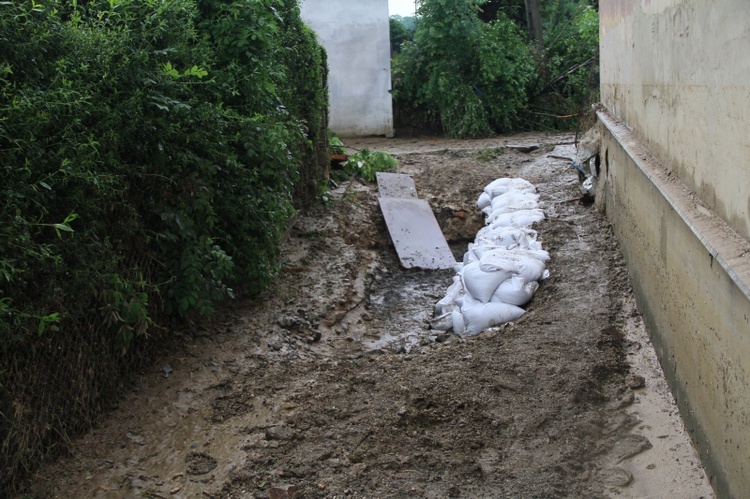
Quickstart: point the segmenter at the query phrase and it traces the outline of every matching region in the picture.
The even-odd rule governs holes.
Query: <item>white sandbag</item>
[[[526,282],[522,276],[514,276],[500,284],[493,295],[491,302],[500,302],[518,306],[522,306],[531,300],[539,285],[536,281]]]
[[[495,210],[488,214],[486,221],[486,223],[491,224],[500,217],[498,216],[510,213],[514,213],[520,211],[526,211],[536,209],[538,206],[538,202],[531,200],[520,202],[510,205],[501,207]]]
[[[490,203],[491,211],[506,207],[519,205],[530,202],[538,203],[539,195],[535,193],[519,191],[514,189],[509,191],[502,195],[492,198]]]
[[[463,286],[459,279],[448,288],[444,297],[435,304],[435,315],[438,316],[448,313],[459,307],[455,304],[455,300],[463,293]]]
[[[484,252],[488,251],[496,247],[484,244],[479,244],[469,243],[467,252],[464,255],[464,266],[474,262],[478,262],[481,258]]]
[[[510,246],[517,244],[525,247],[527,242],[528,248],[541,249],[541,244],[536,241],[538,233],[534,230],[526,227],[518,227],[512,226],[504,227],[500,226],[493,228],[490,226],[485,226],[478,231],[474,244],[478,246],[482,245],[493,246]]]
[[[482,210],[487,207],[491,205],[491,199],[492,199],[488,193],[484,192],[482,192],[477,201],[477,204],[481,211]]]
[[[460,309],[458,309],[453,311],[451,315],[452,321],[453,330],[458,336],[463,336],[465,332],[465,324],[463,315]]]
[[[455,303],[459,309],[463,306],[464,300],[468,295],[469,299],[473,299],[464,290],[464,294],[463,292],[457,299],[456,297]]]
[[[519,273],[521,269],[517,266],[512,266],[513,262],[508,259],[508,268],[495,267],[491,270],[483,270],[479,262],[473,262],[465,266],[462,273],[462,280],[465,293],[464,298],[465,304],[467,294],[473,298],[484,303],[489,301],[497,288],[501,283],[513,275]]]
[[[545,217],[543,211],[540,209],[533,209],[531,210],[523,210],[512,213],[508,213],[498,216],[490,226],[493,229],[499,227],[508,227],[512,226],[521,227],[528,227],[535,223],[542,221]]]
[[[484,242],[495,238],[494,233],[492,229],[488,226],[484,226],[478,231],[473,244],[480,245],[486,244]]]
[[[512,191],[516,191],[524,193],[532,193],[536,192],[535,187],[521,188],[514,188],[509,186],[505,186],[489,190],[485,189],[485,191],[490,197],[494,199],[495,197],[500,196],[507,193]]]
[[[456,275],[444,298],[435,305],[435,319],[430,321],[432,329],[445,330],[451,325],[456,334],[464,337],[477,335],[487,328],[515,320],[523,315],[524,310],[519,306],[529,302],[539,285],[537,281],[550,276],[544,265],[550,257],[537,240],[537,232],[529,227],[545,218],[544,212],[538,208],[539,197],[534,186],[523,179],[501,178],[490,183],[479,197],[477,204],[488,216],[485,227],[479,230],[473,243],[469,244],[462,263],[455,264]]]
[[[502,178],[498,178],[491,182],[485,187],[484,191],[487,192],[491,190],[503,187],[507,189],[510,185],[512,179],[507,177]]]
[[[480,252],[480,260],[485,254],[490,253],[486,258],[503,258],[507,257],[511,258],[524,257],[536,259],[542,262],[548,262],[551,258],[549,254],[546,250],[537,250],[516,248],[510,249],[502,247],[483,247],[484,251]]]
[[[533,204],[530,208],[536,208],[538,204],[538,195],[531,192],[520,191],[511,188],[503,194],[491,198],[490,204],[481,210],[486,215],[487,215],[501,208],[517,207],[515,209],[530,209],[528,208],[521,208],[521,205],[526,205]]]
[[[514,255],[512,251],[508,251],[503,249],[496,249],[485,252],[480,259],[479,266],[480,271],[488,273],[510,271],[524,278],[526,282],[537,281],[543,278],[545,270],[545,264],[540,260],[528,256],[518,255]]]
[[[523,179],[517,178],[498,178],[485,187],[484,192],[490,194],[491,198],[506,192],[510,189],[525,190],[532,192],[536,190],[533,184]],[[498,192],[498,194],[492,194],[492,192]]]
[[[522,249],[520,248],[516,250],[517,254],[534,258],[543,262],[547,262],[551,260],[551,258],[548,251],[540,249]]]
[[[486,226],[478,232],[475,244],[485,246],[527,249],[541,249],[541,244],[536,241],[536,231],[514,227],[500,227],[493,230]]]
[[[471,302],[473,303],[465,303],[461,310],[463,322],[460,334],[454,325],[454,332],[463,337],[468,337],[477,335],[488,328],[506,323],[517,319],[524,314],[524,309],[511,304],[495,302],[483,303]]]
[[[463,260],[463,264],[464,268],[468,264],[479,261],[480,255],[481,257],[481,252],[478,253],[474,251],[482,246],[475,245],[474,243],[469,243],[467,247],[467,251],[464,255]]]

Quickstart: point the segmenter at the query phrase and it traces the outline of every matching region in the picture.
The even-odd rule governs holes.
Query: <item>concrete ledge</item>
[[[637,300],[666,376],[685,422],[719,497],[742,497],[750,487],[750,322],[750,245],[709,209],[651,155],[638,138],[602,106],[596,111],[602,127],[601,168],[597,202],[606,212],[613,224],[633,279]]]

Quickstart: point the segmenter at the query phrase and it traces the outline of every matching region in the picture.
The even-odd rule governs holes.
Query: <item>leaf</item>
[[[183,73],[184,76],[195,76],[201,79],[205,76],[208,75],[208,71],[196,65],[194,65]]]
[[[53,224],[53,228],[61,230],[68,232],[74,232],[74,231],[70,226],[65,223],[56,223],[58,224]]]
[[[38,328],[38,335],[41,336],[45,330],[48,323],[55,323],[59,321],[60,317],[59,313],[55,312],[39,318],[40,322]],[[54,330],[58,330],[56,327]],[[54,328],[49,328],[52,329]]]
[[[179,72],[172,66],[171,62],[166,62],[162,67],[163,71],[168,75],[175,78],[179,78],[180,76]]]

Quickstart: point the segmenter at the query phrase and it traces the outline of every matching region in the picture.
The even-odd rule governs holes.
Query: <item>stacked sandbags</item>
[[[525,312],[521,307],[529,301],[538,287],[539,281],[548,277],[546,263],[550,258],[537,239],[537,232],[530,228],[533,224],[542,221],[545,217],[538,204],[539,197],[534,186],[524,179],[500,178],[487,185],[476,203],[486,216],[486,225],[478,232],[474,242],[470,244],[462,262],[456,266],[457,273],[445,296],[435,305],[435,318],[432,322],[433,329],[450,330],[463,337],[474,336],[488,328],[515,320]]]

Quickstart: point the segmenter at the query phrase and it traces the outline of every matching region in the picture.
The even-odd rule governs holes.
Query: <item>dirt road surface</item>
[[[413,175],[419,197],[428,200],[458,260],[484,221],[475,203],[484,186],[498,177],[520,177],[536,184],[547,220],[535,226],[545,249],[551,253],[550,272],[521,319],[466,340],[427,327],[434,307],[452,281],[453,271],[403,270],[390,243],[377,202],[377,185],[347,181],[331,192],[328,204],[295,220],[284,245],[284,270],[279,280],[258,300],[230,304],[208,324],[180,331],[178,346],[144,372],[138,389],[92,431],[71,443],[69,456],[45,467],[34,478],[26,497],[392,498],[609,497],[714,497],[685,432],[643,326],[619,248],[605,217],[581,201],[576,172],[564,161],[549,156],[573,156],[573,135],[517,135],[480,141],[433,139],[362,139],[347,142],[350,147],[392,151],[400,161],[399,172]],[[540,146],[525,153],[508,145]]]

